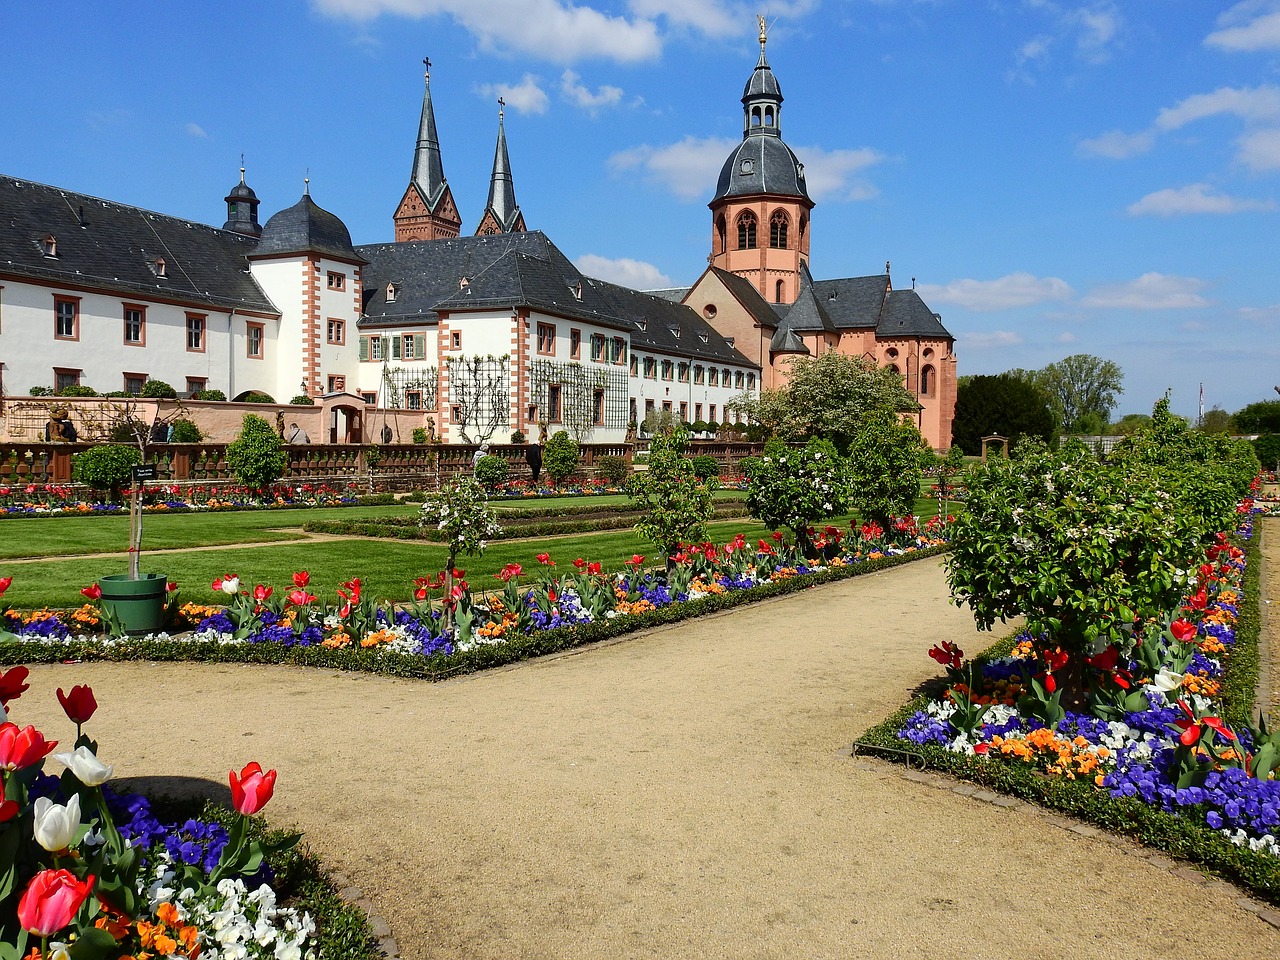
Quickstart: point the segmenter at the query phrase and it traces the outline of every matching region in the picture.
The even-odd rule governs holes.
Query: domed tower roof
[[[273,215],[263,228],[260,243],[252,256],[304,253],[316,253],[353,263],[366,262],[354,250],[348,229],[340,218],[318,206],[310,197],[308,189],[296,204]]]
[[[258,219],[258,209],[259,201],[254,191],[245,183],[245,169],[243,164],[240,169],[240,180],[224,199],[227,204],[227,219],[222,229],[258,238],[263,231]]]
[[[764,22],[761,18],[759,40],[761,49],[757,65],[745,84],[742,100],[744,115],[743,142],[727,158],[720,173],[711,206],[726,198],[762,194],[801,198],[809,207],[813,205],[807,193],[803,165],[781,138],[780,116],[783,98],[779,84],[766,58],[765,47],[767,39]]]

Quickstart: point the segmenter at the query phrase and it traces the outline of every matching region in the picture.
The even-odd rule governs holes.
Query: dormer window
[[[576,300],[581,301],[582,297],[582,283],[579,279],[571,289]]]
[[[754,160],[749,158],[742,160],[740,166],[740,175],[752,175],[754,172]]]
[[[158,257],[152,261],[152,268],[156,277],[162,279],[167,277],[166,269],[167,270],[165,259]]]
[[[668,330],[675,339],[680,339],[681,335],[681,331],[679,328],[673,327]]]
[[[387,303],[392,303],[396,301],[398,289],[394,283],[388,283],[386,287],[386,293],[385,298]]]
[[[468,277],[464,276],[460,278],[459,285],[459,289],[464,290],[468,288],[470,281]]]
[[[647,331],[647,318],[642,317],[639,321],[637,321],[639,328],[643,331]]]
[[[55,258],[58,256],[57,249],[57,242],[55,237],[50,233],[41,242],[41,246],[42,252],[45,257]]]

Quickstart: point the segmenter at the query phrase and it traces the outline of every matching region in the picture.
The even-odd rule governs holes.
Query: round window
[[[886,356],[891,359],[898,357],[898,350],[892,347],[887,349]]]
[[[703,317],[709,320],[714,318],[717,314],[717,309],[715,305],[711,304],[704,305],[703,312]]]
[[[742,159],[740,166],[740,170],[741,174],[748,175],[752,174],[754,171],[754,161],[751,159]]]

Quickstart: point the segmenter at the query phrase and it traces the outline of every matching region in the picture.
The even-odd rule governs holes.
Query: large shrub
[[[204,389],[193,393],[191,399],[205,401],[226,401],[227,397],[223,391],[216,389]]]
[[[1274,470],[1280,465],[1280,434],[1269,433],[1260,436],[1252,442],[1255,452],[1263,469]]]
[[[509,472],[509,464],[504,457],[489,454],[482,457],[477,463],[475,469],[475,479],[488,491],[492,492],[499,485],[507,480]]]
[[[808,531],[812,525],[827,517],[844,512],[847,508],[849,489],[847,466],[830,441],[814,438],[802,449],[792,449],[776,438],[766,444],[764,454],[751,468],[746,504],[751,515],[773,529],[787,528],[791,530],[799,547],[807,553],[812,549]]]
[[[1025,444],[1015,459],[991,458],[968,476],[966,506],[949,532],[952,548],[947,564],[955,604],[971,608],[979,629],[990,629],[995,621],[1025,615],[1027,631],[1046,649],[1058,647],[1068,654],[1068,674],[1078,692],[1083,657],[1116,642],[1126,651],[1132,646],[1135,618],[1162,617],[1177,604],[1188,586],[1187,573],[1204,554],[1199,526],[1161,486],[1158,472],[1102,464],[1077,441],[1055,454],[1042,445]]]
[[[619,486],[626,482],[631,473],[630,465],[624,457],[616,455],[602,455],[597,462],[598,476],[610,485]]]
[[[637,531],[652,542],[669,561],[683,542],[699,542],[707,539],[707,522],[714,513],[712,495],[717,483],[716,479],[705,480],[697,476],[693,463],[685,454],[689,437],[682,429],[668,434],[658,434],[651,440],[648,470],[632,475],[626,491],[636,504],[646,510],[646,515],[636,526]]]
[[[137,447],[124,444],[104,444],[92,447],[74,456],[73,461],[73,479],[97,490],[110,490],[113,499],[117,498],[121,487],[132,482],[132,467],[141,464],[141,455]]]
[[[720,473],[720,463],[717,457],[707,454],[703,454],[692,458],[693,468],[696,476],[703,481],[713,478],[718,478]]]
[[[166,382],[154,379],[148,379],[141,392],[141,397],[152,399],[177,399],[177,391],[170,385]]]
[[[226,457],[227,463],[239,481],[249,487],[260,488],[268,487],[282,476],[287,460],[282,440],[266,420],[254,414],[245,414],[240,434],[227,448]]]
[[[175,443],[198,443],[203,439],[203,435],[195,423],[188,419],[177,419],[172,422],[169,441]]]
[[[869,415],[851,442],[848,454],[850,485],[850,505],[865,520],[873,520],[887,531],[891,517],[911,515],[920,489],[923,455],[933,459],[928,447],[916,426],[891,413],[882,412]]]
[[[580,461],[578,445],[566,431],[562,430],[557,432],[547,441],[543,454],[543,468],[553,482],[559,484],[571,477],[577,469]]]
[[[98,392],[91,387],[85,385],[75,384],[71,384],[58,391],[58,396],[69,397],[94,397],[98,396]]]

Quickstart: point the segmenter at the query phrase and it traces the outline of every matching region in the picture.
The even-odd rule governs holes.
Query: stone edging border
[[[401,960],[400,950],[389,925],[376,911],[373,903],[344,873],[334,870],[326,871],[328,881],[341,899],[361,909],[366,915],[371,933],[376,940],[378,953],[386,960]]]
[[[1036,817],[1048,824],[1081,836],[1106,842],[1121,853],[1139,858],[1177,877],[1205,888],[1206,892],[1221,900],[1234,899],[1238,906],[1255,915],[1275,929],[1280,930],[1280,910],[1245,895],[1235,885],[1223,880],[1207,876],[1186,863],[1156,852],[1130,839],[1092,826],[1035,804],[938,773],[908,768],[888,760],[878,760],[858,751],[855,744],[837,751],[840,757],[853,760],[855,767],[862,771],[896,775],[900,779],[974,800]]]

